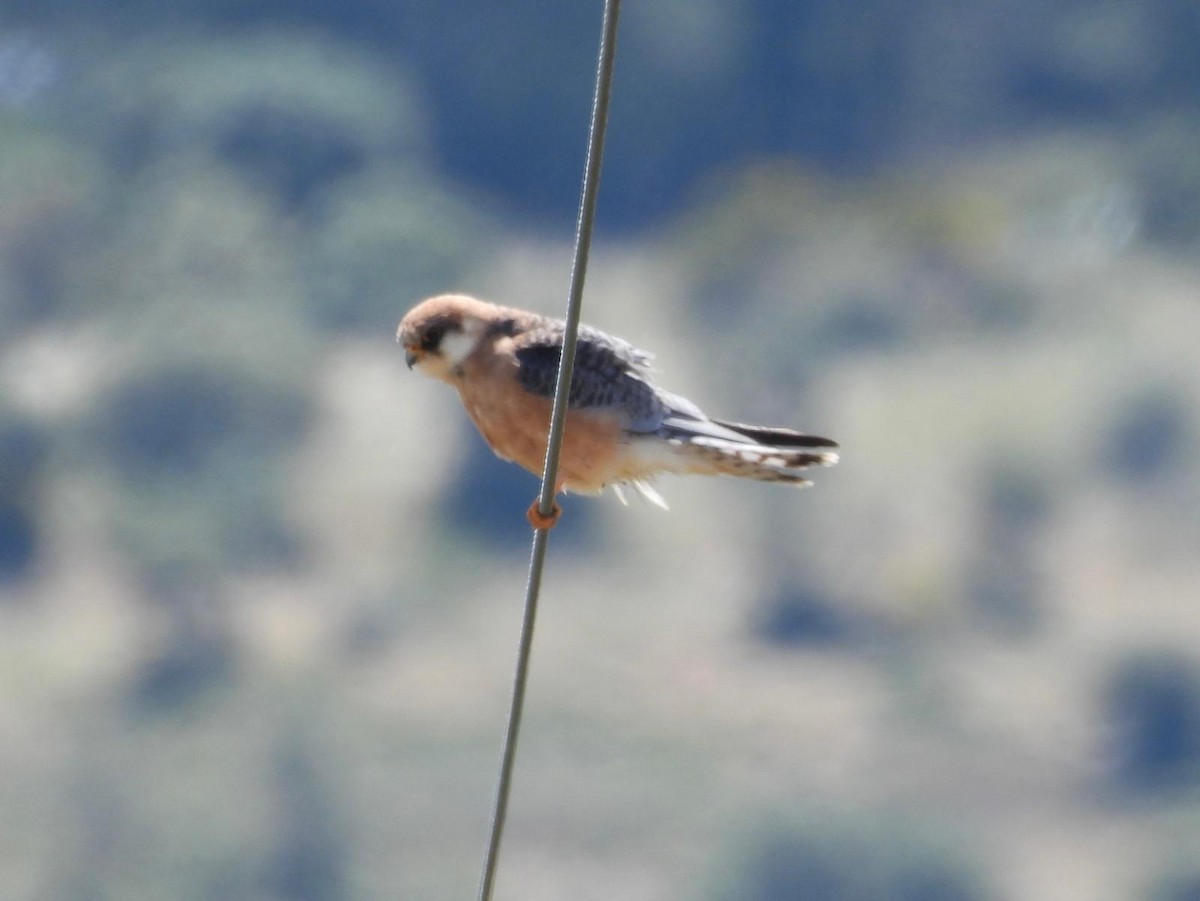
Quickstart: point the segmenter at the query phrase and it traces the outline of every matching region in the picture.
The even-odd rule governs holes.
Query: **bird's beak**
[[[421,358],[416,350],[405,347],[405,360],[407,367],[411,370],[416,362]]]

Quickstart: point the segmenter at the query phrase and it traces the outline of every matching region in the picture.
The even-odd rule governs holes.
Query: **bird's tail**
[[[831,465],[837,462],[837,443],[831,439],[782,428],[761,427],[715,420],[690,420],[673,417],[665,426],[665,436],[675,448],[685,471],[710,474],[726,474],[763,481],[790,483],[799,486],[811,484],[803,472],[810,467]]]

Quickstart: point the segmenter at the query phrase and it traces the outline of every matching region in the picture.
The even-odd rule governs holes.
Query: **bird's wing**
[[[625,341],[588,326],[581,326],[576,347],[575,368],[568,398],[568,407],[618,410],[625,415],[630,432],[655,432],[670,411],[662,396],[645,378],[652,357]],[[535,395],[553,396],[563,341],[564,325],[561,321],[547,320],[543,324],[514,339],[514,350],[518,365],[521,386]]]
[[[568,407],[620,412],[626,434],[665,441],[679,460],[676,466],[659,459],[657,468],[688,472],[725,473],[767,481],[809,484],[802,474],[807,467],[836,462],[836,453],[817,449],[837,447],[831,440],[783,429],[761,428],[712,419],[686,398],[655,388],[647,379],[648,356],[627,343],[592,328],[580,328],[575,369],[568,398]],[[544,396],[553,395],[561,352],[563,332],[562,323],[548,320],[514,338],[514,348],[520,381],[525,390]],[[660,506],[663,500],[646,484],[633,478],[632,485]]]

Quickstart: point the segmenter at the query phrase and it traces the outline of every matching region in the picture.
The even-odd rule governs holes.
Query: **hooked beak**
[[[416,362],[420,359],[418,352],[409,348],[405,348],[405,360],[407,367],[411,370]]]

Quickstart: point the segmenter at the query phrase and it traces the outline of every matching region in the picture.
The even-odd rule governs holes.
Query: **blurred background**
[[[584,318],[656,352],[660,381],[722,416],[802,428],[840,439],[845,457],[805,493],[745,482],[663,479],[672,510],[569,497],[551,549],[498,899],[686,901],[1196,901],[1200,895],[1200,9],[1192,0],[864,0],[640,0],[623,10],[609,148]],[[564,306],[600,19],[597,2],[376,0],[6,0],[0,25],[0,895],[18,901],[347,901],[473,898],[487,827],[517,638],[535,478],[490,456],[448,388],[408,373],[391,336],[402,313],[424,295],[452,288],[557,315]]]

